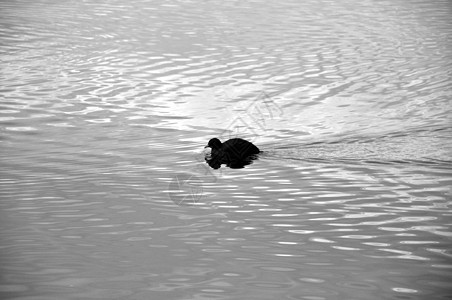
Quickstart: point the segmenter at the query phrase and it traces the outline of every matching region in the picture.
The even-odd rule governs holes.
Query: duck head
[[[213,138],[209,140],[208,145],[204,148],[209,147],[213,150],[217,150],[221,149],[222,145],[221,141],[217,138]]]

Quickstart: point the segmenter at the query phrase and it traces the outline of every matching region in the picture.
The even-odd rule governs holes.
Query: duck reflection
[[[214,138],[210,140],[205,148],[205,161],[214,169],[219,169],[223,163],[228,167],[236,169],[237,168],[241,168],[252,163],[257,157],[257,156],[261,151],[252,143],[240,138],[236,138],[230,139],[223,143],[218,138]]]

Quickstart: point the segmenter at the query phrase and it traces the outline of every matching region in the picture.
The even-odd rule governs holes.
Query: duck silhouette
[[[204,148],[211,148],[210,154],[206,155],[206,161],[212,168],[217,169],[221,167],[222,163],[231,168],[241,168],[252,163],[252,160],[256,159],[256,154],[259,154],[261,151],[255,145],[250,142],[240,138],[234,138],[230,139],[223,143],[217,138],[212,138],[208,143],[208,145]]]

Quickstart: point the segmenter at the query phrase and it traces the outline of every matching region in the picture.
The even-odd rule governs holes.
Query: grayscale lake
[[[452,299],[452,5],[449,0],[319,1],[119,0],[85,1],[17,0],[0,2],[0,298],[19,300],[103,299],[274,300]],[[248,139],[263,151],[256,160],[242,168],[212,168],[205,162],[204,147],[212,137]]]

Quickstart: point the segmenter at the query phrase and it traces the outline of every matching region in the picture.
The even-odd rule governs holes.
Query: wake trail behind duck
[[[328,162],[365,163],[382,164],[409,164],[433,166],[452,169],[452,130],[447,129],[443,130],[425,131],[411,132],[410,134],[398,133],[392,133],[379,136],[367,136],[340,139],[336,138],[327,140],[295,145],[287,145],[263,151],[261,158],[289,160],[295,161]]]

